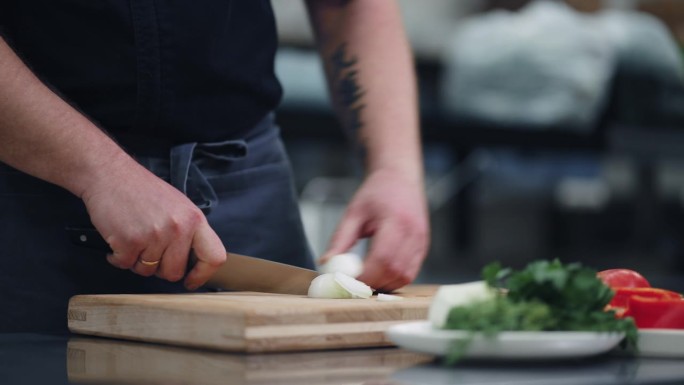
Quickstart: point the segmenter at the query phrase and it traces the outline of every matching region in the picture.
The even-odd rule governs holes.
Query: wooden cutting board
[[[81,295],[70,299],[68,314],[68,328],[75,333],[168,344],[244,352],[264,352],[392,346],[383,332],[390,326],[401,322],[426,319],[429,305],[438,286],[412,285],[395,294],[402,296],[405,300],[388,302],[378,301],[376,297],[369,299],[315,299],[302,296],[245,292],[219,293],[167,294]]]

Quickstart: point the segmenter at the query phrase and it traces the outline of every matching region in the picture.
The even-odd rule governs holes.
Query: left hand
[[[351,201],[331,240],[329,248],[319,262],[324,264],[331,256],[348,251],[361,238],[372,237],[370,248],[365,260],[363,273],[357,278],[379,291],[390,292],[411,283],[416,277],[428,250],[429,238],[429,223],[424,188],[422,184],[407,177],[398,170],[377,170],[369,174]]]

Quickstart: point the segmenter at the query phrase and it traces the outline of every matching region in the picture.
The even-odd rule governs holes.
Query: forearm
[[[87,186],[91,185],[99,178],[112,177],[111,172],[117,168],[122,169],[137,164],[105,134],[85,117],[45,86],[15,54],[9,46],[0,37],[0,161],[47,181],[60,185],[80,197],[84,194]]]
[[[362,0],[334,1],[308,0],[307,4],[317,38],[318,47],[323,59],[334,105],[342,123],[360,143],[366,155],[367,170],[371,172],[381,169],[397,169],[411,178],[421,179],[422,175],[416,85],[413,63],[410,48],[404,33],[398,5],[392,1],[374,1]]]

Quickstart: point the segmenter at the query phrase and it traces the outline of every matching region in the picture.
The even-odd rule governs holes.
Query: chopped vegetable
[[[563,264],[557,260],[551,262],[543,260],[531,263],[524,269],[518,272],[509,269],[503,270],[496,265],[488,266],[486,280],[493,285],[498,285],[508,290],[506,298],[515,303],[535,301],[541,302],[549,306],[554,320],[553,327],[545,330],[608,331],[634,332],[633,325],[630,321],[616,320],[613,312],[604,309],[613,297],[613,291],[596,277],[596,272],[577,263],[569,264]]]
[[[367,285],[362,282],[355,279],[340,272],[334,274],[334,280],[342,287],[351,294],[352,298],[369,298],[373,295],[373,290]]]
[[[468,330],[481,332],[490,337],[503,330],[514,330],[537,331],[546,330],[554,326],[550,306],[538,301],[522,302],[515,303],[502,296],[498,296],[490,300],[472,303],[468,305],[452,308],[448,315],[446,329]]]
[[[459,299],[452,302],[460,304],[451,308],[443,328],[448,329],[461,329],[493,336],[502,331],[589,331],[626,333],[628,346],[635,346],[637,336],[635,324],[630,318],[618,319],[612,310],[604,310],[613,297],[613,291],[601,281],[594,270],[583,267],[579,264],[563,264],[558,260],[550,262],[545,260],[531,263],[522,270],[502,269],[498,263],[488,265],[483,270],[483,277],[494,294],[493,298],[483,298],[470,302]],[[455,346],[448,361],[452,362],[460,357],[467,345]]]
[[[373,290],[362,282],[341,273],[323,274],[315,278],[310,285],[308,292],[308,296],[314,298],[348,299],[353,298],[368,298],[372,296]]]
[[[681,298],[675,299],[666,299],[650,298],[639,296],[633,296],[629,302],[629,307],[625,315],[634,319],[638,328],[684,329],[684,302]]]
[[[354,253],[345,253],[341,254],[335,255],[324,264],[318,266],[318,271],[322,273],[334,273],[339,272],[354,278],[358,277],[363,272],[363,262],[360,256]]]
[[[647,288],[651,287],[650,283],[642,275],[635,271],[627,269],[611,269],[602,271],[597,274],[600,279],[608,286],[614,289],[617,288]]]
[[[632,318],[638,328],[651,328],[684,329],[684,300],[681,294],[664,289],[641,286],[634,286],[634,281],[630,279],[610,279],[610,285],[616,294],[606,308],[615,311],[617,316],[621,318]],[[613,269],[598,273],[598,277],[615,275],[614,271],[620,271],[624,278],[628,275],[622,272],[631,270]],[[637,285],[641,281],[637,280]]]
[[[630,306],[631,299],[636,296],[643,298],[658,300],[681,299],[681,294],[667,290],[655,288],[642,288],[624,287],[614,288],[615,295],[608,306],[608,309],[614,309],[618,316],[624,316]]]
[[[380,293],[376,296],[378,301],[387,302],[399,301],[404,300],[404,298],[400,296],[387,294]]]
[[[496,292],[483,281],[469,283],[441,286],[436,293],[429,309],[428,317],[434,328],[443,328],[446,324],[449,313],[452,308],[463,306],[494,298]]]
[[[314,298],[351,298],[351,294],[336,282],[333,274],[322,274],[314,279],[310,285],[308,292],[308,296]]]

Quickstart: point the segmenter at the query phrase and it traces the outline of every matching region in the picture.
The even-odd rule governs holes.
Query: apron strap
[[[230,140],[225,142],[205,143],[187,143],[171,147],[170,153],[170,183],[176,188],[191,199],[198,207],[207,213],[218,204],[218,196],[199,166],[203,160],[211,160],[211,163],[222,162],[231,162],[247,156],[247,143],[243,140]]]

